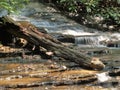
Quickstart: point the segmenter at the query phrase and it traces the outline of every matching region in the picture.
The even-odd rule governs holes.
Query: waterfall
[[[101,45],[100,42],[104,40],[105,38],[102,36],[90,35],[92,36],[83,36],[75,37],[75,44],[78,45],[83,45],[96,46],[103,46],[105,45]]]
[[[52,32],[55,36],[55,32],[57,36],[58,34],[63,35],[69,35],[73,36],[75,41],[74,41],[71,43],[75,42],[76,45],[84,46],[101,47],[111,47],[120,48],[120,33],[106,33],[96,30],[97,29],[88,28],[77,23],[61,15],[60,15],[58,11],[50,7],[47,7],[41,4],[36,3],[32,3],[30,6],[29,8],[21,10],[22,15],[16,15],[12,14],[11,16],[14,20],[19,21],[28,21],[30,22],[41,30],[43,31],[44,30],[52,35]],[[6,13],[6,12],[0,9],[0,15],[2,15]],[[32,7],[31,6],[34,6],[34,8]],[[28,15],[27,14],[30,14],[30,16]],[[22,16],[25,15],[27,16]],[[23,14],[24,12],[25,14]]]

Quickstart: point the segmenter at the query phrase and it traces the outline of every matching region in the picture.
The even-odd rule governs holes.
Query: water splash
[[[98,81],[100,82],[104,82],[110,80],[112,78],[108,75],[109,74],[105,72],[103,73],[97,74]]]
[[[76,29],[72,30],[68,29],[69,30],[63,30],[62,34],[72,35],[75,36],[83,36],[90,35],[94,35],[94,33],[85,32],[84,30],[80,30]]]

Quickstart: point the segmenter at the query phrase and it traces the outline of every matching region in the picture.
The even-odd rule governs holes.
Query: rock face
[[[99,58],[97,58],[93,57],[91,63],[91,64],[93,68],[98,68],[96,67],[102,65],[100,66],[105,67],[105,65],[100,62]]]

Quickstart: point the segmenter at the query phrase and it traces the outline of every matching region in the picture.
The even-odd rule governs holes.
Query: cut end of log
[[[97,70],[101,70],[105,68],[105,65],[98,59],[100,58],[97,58],[93,57],[91,61],[91,65],[90,65],[92,68]]]

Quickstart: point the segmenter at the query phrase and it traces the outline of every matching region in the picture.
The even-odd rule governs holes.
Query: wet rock
[[[49,74],[46,72],[41,72],[41,73],[29,74],[30,77],[41,78],[47,76]]]
[[[55,18],[51,18],[51,21],[55,21],[57,19]]]
[[[48,29],[44,27],[37,27],[40,32],[48,34],[46,33],[48,33]]]
[[[39,55],[33,55],[33,60],[37,60],[41,59],[41,56]]]
[[[59,66],[55,64],[51,64],[49,67],[49,68],[54,69],[58,69],[59,67]]]
[[[107,47],[111,47],[118,48],[120,47],[120,42],[116,41],[118,42],[114,41],[116,42],[112,41],[107,43]]]
[[[119,89],[113,87],[117,87],[118,86],[119,88],[119,82],[115,81],[109,81],[107,82],[103,82],[98,84],[96,84],[105,88],[109,88],[112,89],[113,88],[113,90],[117,90]]]
[[[63,64],[60,68],[60,69],[65,70],[67,70],[67,67],[64,65]]]
[[[28,7],[21,10],[21,15],[25,16],[29,16],[35,14],[36,12],[37,11],[33,8]]]
[[[109,71],[109,75],[112,76],[120,76],[120,69],[117,70]]]
[[[91,63],[92,67],[95,68],[98,66],[96,65],[101,65],[104,69],[105,67],[105,65],[101,63],[102,62],[98,59],[100,58],[93,57]],[[99,69],[101,69],[100,67]]]
[[[6,80],[12,80],[13,79],[24,78],[20,75],[12,75],[14,76],[10,76],[6,78],[4,79]]]
[[[51,33],[51,35],[59,40],[59,41],[64,42],[71,43],[75,43],[75,37],[72,35],[68,35],[57,33]]]
[[[12,56],[10,57],[15,56],[21,56],[23,52],[23,49],[21,48],[12,48],[9,46],[0,46],[0,55],[1,57],[5,57]],[[26,51],[25,52],[26,54]]]
[[[92,56],[97,55],[102,55],[111,54],[112,52],[108,49],[92,49],[94,50],[89,50],[85,53]]]
[[[53,55],[53,52],[46,52],[46,55],[51,56]]]

